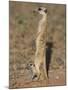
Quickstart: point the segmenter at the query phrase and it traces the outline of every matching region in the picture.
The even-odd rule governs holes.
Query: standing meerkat
[[[46,33],[47,31],[47,9],[43,7],[41,7],[36,10],[34,11],[37,12],[40,14],[41,14],[41,20],[39,21],[37,34],[36,41],[36,49],[35,56],[34,65],[30,64],[32,65],[33,74],[33,77],[31,78],[35,79],[36,78],[38,80],[42,80],[47,79],[47,75],[46,64],[45,49]]]

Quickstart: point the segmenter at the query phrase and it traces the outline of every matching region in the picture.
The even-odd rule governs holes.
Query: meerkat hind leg
[[[40,76],[40,80],[44,80],[45,78],[45,74],[44,69],[42,64],[40,67],[40,74],[41,72]]]

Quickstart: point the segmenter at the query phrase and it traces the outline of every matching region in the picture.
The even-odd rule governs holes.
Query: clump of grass
[[[18,29],[19,30],[25,31],[27,29],[25,29],[27,26],[28,20],[26,16],[22,15],[18,15],[18,17],[17,15],[15,19],[16,23],[16,26]]]

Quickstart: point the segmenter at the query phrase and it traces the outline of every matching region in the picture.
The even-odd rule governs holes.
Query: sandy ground
[[[19,77],[20,78],[16,78],[15,82],[13,79],[13,83],[11,89],[12,87],[15,88],[23,88],[21,87],[25,88],[29,88],[32,87],[30,88],[35,87],[43,87],[47,86],[45,87],[50,86],[62,86],[66,85],[65,78],[66,80],[65,75],[65,70],[61,71],[61,70],[62,69],[58,70],[49,71],[48,81],[46,83],[46,80],[40,81],[31,81],[29,78],[29,73],[28,76],[28,80],[25,81],[23,77],[27,77],[27,75]],[[11,83],[12,83],[12,82],[11,81]]]
[[[9,55],[10,53],[9,62],[9,88],[16,88],[33,87],[38,87],[46,86],[46,83],[47,85],[48,86],[55,86],[66,85],[66,81],[65,76],[66,78],[65,72],[66,74],[65,67],[65,35],[66,35],[65,28],[65,5],[49,4],[28,3],[18,2],[10,2],[9,5],[9,37],[10,41],[9,42],[10,47]],[[32,81],[31,76],[32,78],[32,74],[31,70],[26,68],[30,63],[34,63],[34,57],[36,49],[35,44],[37,29],[39,20],[42,17],[32,11],[40,6],[42,6],[47,7],[48,11],[48,20],[47,33],[46,40],[47,38],[46,45],[47,46],[45,51],[46,51],[47,66],[48,74],[48,83],[45,81],[47,80],[39,81]]]

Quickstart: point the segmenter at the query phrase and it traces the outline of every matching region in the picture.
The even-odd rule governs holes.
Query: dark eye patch
[[[44,12],[47,13],[47,9],[45,9]]]
[[[43,9],[39,8],[38,8],[39,11]]]

